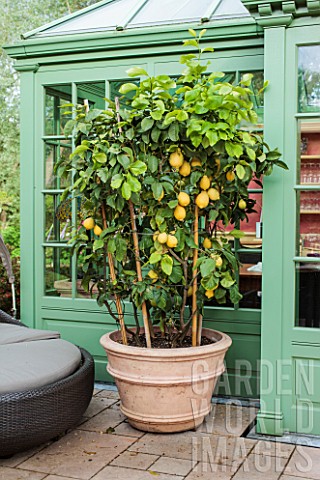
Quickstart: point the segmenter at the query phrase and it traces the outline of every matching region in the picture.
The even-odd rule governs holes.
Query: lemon
[[[210,298],[214,297],[214,291],[212,288],[211,290],[207,290],[205,293],[205,294],[208,299],[212,299]]]
[[[205,238],[203,242],[203,246],[204,248],[209,249],[212,247],[212,243],[210,239],[209,238]]]
[[[186,211],[184,207],[179,205],[178,204],[174,211],[174,215],[177,220],[182,221],[185,219],[186,215]]]
[[[178,196],[178,201],[180,205],[184,207],[189,205],[190,203],[190,197],[187,193],[183,192],[180,192]]]
[[[238,202],[238,207],[243,210],[246,208],[247,204],[245,200],[244,199],[240,199],[239,204]]]
[[[191,167],[201,166],[201,161],[197,158],[192,158],[191,163]]]
[[[203,190],[208,190],[210,187],[210,182],[211,184],[209,177],[205,175],[201,178],[200,183],[200,188]]]
[[[191,286],[189,286],[187,294],[188,297],[192,296],[193,292],[193,287]]]
[[[210,200],[215,201],[220,199],[220,195],[219,191],[215,188],[210,188],[207,193],[208,193]]]
[[[223,262],[222,258],[220,257],[222,256],[217,255],[219,256],[215,256],[214,258],[216,265],[216,267],[220,268],[222,266]]]
[[[95,222],[93,218],[91,217],[89,217],[85,219],[82,223],[83,226],[88,230],[92,230],[94,228],[95,224]]]
[[[148,272],[148,276],[152,279],[156,281],[158,279],[158,275],[157,272],[153,271],[155,270],[151,270]]]
[[[184,161],[184,158],[182,153],[180,149],[178,148],[176,151],[170,154],[169,161],[170,165],[174,168],[179,168],[183,165]]]
[[[167,241],[168,237],[167,233],[160,233],[157,238],[157,241],[161,244],[165,244]]]
[[[95,235],[100,236],[102,232],[102,229],[97,225],[95,225],[94,229],[94,233]]]
[[[166,243],[169,248],[174,248],[176,247],[178,243],[178,239],[173,235],[168,235],[167,241]]]
[[[226,174],[226,179],[231,182],[232,181],[235,179],[235,175],[233,171],[228,171]]]
[[[197,206],[201,209],[205,208],[208,206],[209,202],[209,196],[207,192],[203,191],[199,194],[198,194],[195,201]]]
[[[189,163],[187,162],[183,162],[182,166],[179,169],[179,171],[180,175],[186,177],[190,175],[191,171],[191,167]]]

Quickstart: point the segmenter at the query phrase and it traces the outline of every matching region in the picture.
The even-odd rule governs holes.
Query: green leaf
[[[178,141],[179,139],[179,127],[176,123],[172,123],[169,128],[168,133],[169,138],[174,142]]]
[[[129,173],[127,175],[127,181],[130,187],[132,192],[136,192],[136,193],[141,191],[141,184],[138,179],[134,177]]]
[[[163,114],[163,112],[161,110],[157,109],[152,111],[151,110],[150,114],[153,119],[157,121],[161,119]]]
[[[137,90],[138,88],[138,86],[136,84],[132,83],[126,83],[120,86],[119,92],[122,94],[126,94],[134,90]]]
[[[246,147],[246,151],[248,156],[250,160],[254,161],[256,159],[256,155],[254,150],[248,147]]]
[[[121,261],[123,261],[126,255],[127,251],[127,243],[125,239],[119,236],[117,236],[115,240],[116,249],[115,254],[116,260],[120,262]]]
[[[128,182],[125,181],[122,186],[121,189],[121,193],[124,199],[129,200],[131,196],[132,191],[130,186]]]
[[[157,172],[159,164],[158,158],[156,156],[152,155],[148,158],[148,167],[151,173],[153,173]]]
[[[66,124],[64,128],[64,134],[66,137],[71,136],[76,123],[76,120],[72,119],[66,123]]]
[[[289,170],[288,166],[282,161],[278,160],[279,161],[273,161],[275,162],[273,163],[281,168],[286,169],[284,170]]]
[[[161,260],[162,256],[162,255],[156,252],[155,252],[151,254],[149,261],[150,264],[155,264],[159,262]]]
[[[220,283],[223,287],[229,289],[235,282],[234,278],[233,280],[229,272],[225,272],[224,276]]]
[[[189,30],[188,28],[188,31],[190,34],[191,35],[194,37],[198,36],[197,35],[195,31],[196,30],[194,30],[190,28]]]
[[[106,163],[107,159],[107,157],[105,153],[103,152],[98,152],[93,154],[93,160],[101,164],[102,164]]]
[[[201,53],[210,52],[214,52],[214,48],[212,47],[206,47],[202,49],[201,52]]]
[[[130,164],[130,159],[127,155],[121,154],[117,156],[118,163],[119,162],[125,170],[127,170]]]
[[[205,29],[201,30],[201,32],[199,34],[199,38],[200,40],[205,33],[206,33],[207,29]]]
[[[162,183],[157,182],[153,182],[151,186],[154,198],[157,200],[162,197],[163,193],[163,188],[161,184]]]
[[[237,164],[239,165],[236,165],[236,173],[239,179],[242,180],[245,176],[245,172],[246,174],[245,168],[241,165]]]
[[[241,238],[245,236],[245,232],[237,229],[233,229],[233,230],[229,232],[229,235],[233,236],[233,237],[238,239]]]
[[[143,132],[150,130],[153,127],[154,123],[154,119],[150,117],[144,117],[141,123],[141,128]]]
[[[164,273],[169,276],[171,275],[173,268],[173,259],[168,255],[164,255],[161,260],[161,268]]]
[[[131,68],[126,72],[129,77],[147,76],[148,76],[148,73],[142,68],[138,67],[134,67],[132,68]]]
[[[111,182],[111,187],[114,189],[118,189],[121,185],[124,179],[123,175],[121,174],[117,174],[113,176]]]
[[[194,46],[194,47],[198,48],[198,44],[197,40],[190,39],[183,41],[183,46]]]
[[[147,165],[143,162],[139,160],[138,160],[131,164],[129,168],[129,169],[133,175],[139,175],[145,173],[147,169]]]
[[[183,276],[183,271],[181,267],[177,265],[173,266],[171,275],[169,277],[169,281],[173,283],[180,283],[181,280]]]
[[[103,248],[104,244],[104,240],[102,239],[98,239],[94,241],[93,246],[93,250],[94,252],[101,248]]]
[[[170,209],[174,209],[178,204],[178,200],[172,200],[170,201],[169,201],[168,205]]]
[[[232,92],[232,87],[229,85],[222,85],[220,89],[219,90],[220,95],[227,95]]]
[[[230,289],[229,291],[230,295],[230,299],[232,303],[237,304],[243,297],[239,292],[238,287],[237,285],[233,285]]]
[[[247,73],[249,74],[244,74],[241,79],[240,82],[240,84],[245,86],[249,86],[251,85],[252,77],[253,79],[253,74]]]
[[[216,264],[214,260],[215,259],[207,258],[200,266],[200,270],[202,277],[205,277],[211,274],[215,270]]]

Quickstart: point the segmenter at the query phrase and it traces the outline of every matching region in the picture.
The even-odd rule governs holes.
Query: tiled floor
[[[212,412],[201,427],[196,431],[169,435],[153,434],[145,434],[130,427],[120,411],[117,393],[109,390],[96,390],[93,398],[85,417],[78,427],[57,441],[49,443],[33,450],[0,461],[0,480],[150,480],[154,479],[163,480],[320,480],[320,449],[265,441],[248,439],[241,436],[256,416],[256,408],[231,405],[214,404]]]

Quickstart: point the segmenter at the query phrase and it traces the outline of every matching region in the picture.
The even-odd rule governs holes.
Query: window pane
[[[298,183],[303,184],[320,184],[320,121],[312,121],[300,121],[298,127],[299,134],[300,152],[298,160],[298,166],[297,170],[298,174]]]
[[[320,292],[320,264],[316,263],[302,263],[297,265],[296,270],[296,284],[297,294],[296,317],[296,325],[302,327],[320,328],[320,304],[319,300]]]
[[[253,71],[249,72],[242,72],[239,77],[242,78],[244,74],[249,73],[253,75],[251,85],[251,89],[254,94],[249,97],[253,104],[253,107],[258,116],[258,120],[256,125],[251,125],[257,128],[263,128],[264,118],[264,93],[259,93],[263,87],[264,83],[264,71]],[[242,121],[242,126],[244,126],[243,123]]]
[[[71,297],[71,249],[65,248],[56,248],[46,247],[45,249],[45,294],[52,296],[64,296]]]
[[[70,103],[72,98],[71,91],[71,87],[70,83],[65,85],[57,85],[49,87],[46,87],[45,104],[45,135],[63,135],[63,131],[64,127],[67,122],[71,117],[71,113],[70,108],[66,109],[61,108],[62,104]]]
[[[299,226],[297,244],[297,255],[310,257],[315,256],[320,256],[320,191],[302,191],[297,193],[297,201],[299,214],[298,219]]]
[[[106,98],[105,89],[105,81],[99,81],[95,82],[77,84],[77,103],[81,105],[85,102],[83,101],[88,99],[90,108],[105,109],[105,96]]]
[[[139,85],[139,81],[135,81],[131,79],[129,80],[110,81],[110,94],[109,92],[110,100],[114,101],[116,97],[119,97],[120,103],[121,108],[127,107],[125,108],[130,108],[127,104],[127,100],[131,100],[134,96],[135,94],[135,90],[131,91],[124,95],[119,92],[121,86],[124,84],[129,82],[134,84]]]
[[[246,201],[248,208],[250,205],[251,211],[245,219],[240,222],[240,230],[246,234],[240,239],[240,246],[247,248],[261,248],[262,244],[262,192],[260,193],[250,193],[249,197]],[[252,181],[250,186],[253,187],[253,183]]]
[[[85,246],[79,250],[77,260],[77,277],[76,294],[78,298],[85,298],[89,299],[94,298],[91,295],[90,291],[88,292],[84,289],[81,283],[84,275],[82,268],[85,261],[85,257],[89,252],[86,251],[86,247]],[[92,295],[98,293],[97,288],[93,286],[97,279],[97,274],[94,269],[92,273],[92,281],[90,281],[89,288],[93,287],[92,288]],[[87,233],[93,236],[92,232],[88,231]],[[101,277],[103,274],[101,271]]]
[[[261,308],[262,274],[262,253],[251,253],[248,249],[248,253],[240,253],[239,258],[241,265],[239,275],[239,280],[240,292],[243,296],[243,298],[240,302],[239,306],[242,308],[252,308],[259,309]]]
[[[299,47],[298,60],[298,104],[299,112],[320,112],[320,45],[314,45],[312,46],[307,46]]]
[[[45,242],[66,242],[69,240],[71,232],[71,217],[72,205],[71,198],[66,200],[62,204],[60,201],[61,196],[58,194],[45,194]]]
[[[71,171],[68,178],[62,178],[54,174],[54,168],[56,163],[63,159],[68,158],[71,152],[71,145],[68,140],[64,141],[56,140],[58,141],[50,141],[45,143],[45,189],[63,189],[68,186],[71,182]]]

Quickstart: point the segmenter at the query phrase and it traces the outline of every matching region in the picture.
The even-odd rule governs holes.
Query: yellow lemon
[[[92,230],[94,228],[95,224],[95,222],[93,218],[91,217],[89,217],[85,219],[82,223],[83,226],[88,230]]]
[[[193,287],[191,286],[189,286],[187,294],[188,297],[192,296],[193,292]]]
[[[191,163],[191,167],[201,166],[201,161],[197,158],[192,158]]]
[[[175,152],[171,153],[169,158],[169,162],[172,167],[177,169],[181,167],[184,161],[184,158],[182,153],[180,149],[178,148]]]
[[[185,219],[186,215],[186,211],[184,207],[179,205],[178,204],[174,211],[174,215],[177,220],[182,221]]]
[[[214,297],[214,291],[212,288],[211,290],[207,290],[205,293],[205,294],[208,299],[212,299],[210,298]]]
[[[215,188],[210,188],[207,193],[208,193],[210,200],[215,201],[220,199],[220,195],[219,191]]]
[[[215,256],[214,258],[216,265],[216,267],[220,268],[222,266],[223,262],[222,258],[220,257],[222,256],[217,255],[219,256]]]
[[[243,210],[246,208],[247,204],[245,200],[244,199],[240,199],[239,204],[238,202],[238,207]]]
[[[148,276],[152,279],[156,281],[158,279],[158,275],[157,272],[153,271],[155,270],[151,270],[148,272]]]
[[[160,233],[157,238],[157,241],[161,244],[165,244],[167,241],[168,237],[167,233]]]
[[[195,201],[197,206],[201,209],[205,208],[208,206],[209,202],[209,197],[207,192],[203,191],[199,194],[198,194]]]
[[[210,239],[209,238],[205,238],[203,242],[203,246],[204,248],[209,249],[212,247],[212,243]]]
[[[179,169],[179,171],[180,175],[186,177],[190,175],[191,171],[191,167],[189,163],[187,162],[183,162],[182,166]]]
[[[210,187],[210,182],[211,184],[209,177],[205,175],[201,178],[200,183],[200,188],[203,190],[208,190]]]
[[[169,248],[174,248],[176,247],[178,243],[178,239],[173,235],[168,235],[167,241],[166,243]]]
[[[226,179],[231,182],[232,181],[235,179],[235,173],[232,171],[228,171],[226,174]]]
[[[94,229],[94,233],[95,235],[100,236],[102,232],[102,229],[97,225],[95,225]]]
[[[184,207],[189,205],[190,203],[190,197],[187,193],[183,192],[180,192],[178,196],[178,201],[180,205]]]

